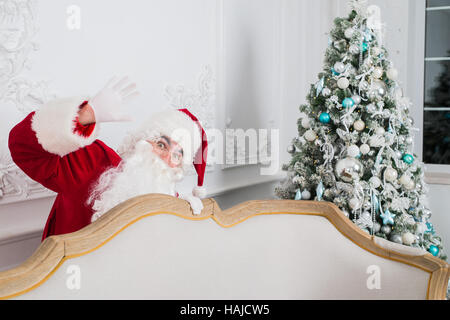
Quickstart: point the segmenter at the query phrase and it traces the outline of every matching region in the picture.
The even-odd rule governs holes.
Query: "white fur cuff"
[[[95,141],[98,135],[98,123],[95,127],[93,132],[89,137],[85,137],[73,132],[75,125],[74,121],[77,116],[81,103],[86,100],[82,98],[65,98],[51,101],[43,105],[35,114],[32,120],[32,128],[36,135],[38,141],[46,151],[56,154],[62,157],[81,148],[90,144]]]
[[[197,197],[202,198],[206,197],[207,194],[206,189],[205,187],[201,186],[202,187],[197,186],[193,188],[192,194]]]

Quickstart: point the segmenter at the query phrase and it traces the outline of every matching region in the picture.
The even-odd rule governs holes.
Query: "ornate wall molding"
[[[184,108],[188,108],[193,114],[197,116],[201,124],[205,131],[215,128],[216,124],[215,100],[216,96],[216,87],[214,73],[212,67],[209,65],[205,65],[198,76],[197,87],[196,89],[188,88],[184,85],[167,85],[164,91],[164,95],[171,107],[177,109]],[[213,166],[211,163],[207,163],[207,167],[206,169],[208,172],[213,171]],[[191,175],[195,174],[193,166],[186,174]]]
[[[39,107],[52,96],[49,92],[47,83],[28,78],[26,72],[31,69],[31,53],[38,50],[38,45],[33,41],[38,30],[36,19],[36,10],[37,2],[33,0],[0,0],[0,107],[5,108],[12,105],[24,116]],[[0,204],[49,196],[55,194],[28,178],[13,162],[7,146],[7,141],[2,141],[0,147]]]

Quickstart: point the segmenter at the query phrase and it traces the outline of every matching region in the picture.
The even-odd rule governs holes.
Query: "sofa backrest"
[[[160,194],[152,194],[131,199],[119,205],[90,225],[74,233],[47,238],[30,258],[20,266],[0,273],[0,297],[24,299],[444,299],[450,272],[448,264],[421,250],[396,244],[370,235],[360,230],[333,204],[325,202],[279,200],[261,200],[245,202],[223,212],[213,199],[205,199],[202,214],[195,217],[186,201]]]

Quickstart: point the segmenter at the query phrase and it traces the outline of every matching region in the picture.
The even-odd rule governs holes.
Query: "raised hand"
[[[132,119],[126,112],[124,109],[125,105],[139,94],[136,90],[136,84],[129,81],[128,77],[125,77],[119,80],[115,77],[113,77],[102,90],[97,93],[89,102],[89,104],[92,108],[95,116],[95,122],[112,122],[131,121]]]

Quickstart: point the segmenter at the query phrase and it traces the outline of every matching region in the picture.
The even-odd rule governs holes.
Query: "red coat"
[[[91,207],[86,205],[90,189],[105,170],[120,163],[121,158],[115,151],[96,138],[97,129],[95,125],[81,126],[77,121],[77,114],[79,107],[80,99],[65,99],[52,102],[43,106],[39,111],[31,113],[11,130],[9,137],[9,148],[14,162],[31,178],[57,194],[45,227],[42,240],[49,236],[77,231],[90,223],[93,212]]]

